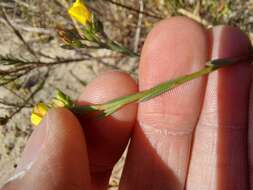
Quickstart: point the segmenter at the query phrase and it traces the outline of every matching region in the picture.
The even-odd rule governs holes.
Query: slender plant
[[[84,115],[93,112],[99,112],[99,117],[105,117],[110,115],[127,105],[131,103],[137,103],[147,101],[196,78],[201,77],[222,68],[235,64],[243,62],[243,63],[247,63],[253,59],[253,55],[244,56],[229,58],[217,59],[207,62],[203,68],[195,72],[170,80],[164,82],[152,88],[129,95],[118,98],[102,104],[81,106],[74,103],[71,98],[58,89],[54,98],[49,104],[41,103],[37,104],[33,109],[31,117],[31,122],[35,125],[39,125],[43,118],[45,116],[49,109],[57,107],[63,107],[67,108],[77,115]],[[81,0],[78,0],[68,9],[69,15],[82,24],[81,33],[74,31],[68,31],[62,30],[59,32],[61,37],[65,43],[63,47],[69,49],[86,47],[85,41],[93,43],[101,48],[101,47],[132,56],[138,56],[137,54],[110,39],[104,32],[103,25],[95,15],[89,11],[89,10]]]

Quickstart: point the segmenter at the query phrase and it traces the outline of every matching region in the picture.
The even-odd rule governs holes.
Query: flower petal
[[[32,124],[35,124],[33,125],[38,126],[42,120],[45,115],[47,114],[48,110],[48,108],[46,104],[42,103],[38,103],[33,109],[31,116],[31,120]]]
[[[87,7],[80,1],[82,0],[77,0],[68,10],[69,15],[82,24],[85,25],[86,25],[88,21],[89,23],[91,20],[91,14]]]
[[[32,113],[31,118],[31,123],[36,126],[37,126],[41,123],[42,119],[42,117],[36,114]]]

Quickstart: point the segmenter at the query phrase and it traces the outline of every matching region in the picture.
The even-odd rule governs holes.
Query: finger
[[[250,178],[249,177],[250,188],[248,189],[253,190],[253,83],[251,79],[250,97],[249,101],[249,121],[248,138],[248,146],[249,168],[248,166],[249,170]]]
[[[193,190],[204,189],[208,190],[215,189],[224,190],[222,189],[248,190],[247,149],[247,137],[249,88],[251,75],[251,65],[247,64],[239,64],[230,67],[219,70],[219,71],[209,75],[208,80],[207,88],[205,96],[204,103],[200,119],[196,129],[194,142],[192,151],[192,155],[187,183],[187,189]],[[212,44],[212,59],[218,58],[231,57],[249,54],[250,47],[250,43],[246,35],[236,28],[225,26],[214,27],[211,32]]]
[[[249,121],[248,138],[248,146],[249,168],[249,182],[250,190],[253,190],[253,82],[251,81],[250,95],[249,104]]]
[[[199,78],[154,99],[140,104],[138,114],[138,126],[136,126],[129,151],[121,185],[121,189],[183,189],[185,181],[191,145],[192,133],[195,125],[197,121],[201,106],[204,92],[205,82],[205,78]],[[203,67],[208,55],[208,45],[206,32],[201,26],[189,19],[181,17],[177,17],[165,20],[158,24],[149,35],[145,43],[141,58],[140,69],[140,90],[149,88],[163,81],[170,79],[196,71]]]
[[[136,112],[137,106],[133,104],[127,106],[115,113],[111,116],[104,119],[97,119],[88,121],[83,118],[84,128],[87,140],[88,153],[90,162],[91,173],[93,188],[96,189],[106,189],[111,172],[113,167],[122,154],[129,140],[131,131],[136,119]],[[88,85],[86,89],[82,93],[79,99],[79,102],[84,104],[91,103],[102,103],[121,96],[128,95],[137,91],[137,86],[134,80],[128,75],[124,73],[116,71],[111,71],[101,75]]]
[[[4,190],[18,190],[22,189],[43,190],[58,190],[90,189],[91,185],[90,180],[88,164],[88,160],[85,140],[82,129],[79,123],[72,113],[64,109],[58,109],[49,112],[48,116],[44,120],[42,124],[34,131],[26,146],[20,163],[17,169],[15,176],[10,179],[3,189]]]

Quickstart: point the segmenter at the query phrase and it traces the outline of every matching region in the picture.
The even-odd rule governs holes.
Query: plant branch
[[[24,108],[29,107],[29,105],[28,107],[30,101],[38,92],[42,90],[45,84],[47,77],[48,79],[49,71],[47,71],[47,73],[45,75],[44,80],[41,81],[36,88],[23,102],[23,103],[18,106],[17,107],[13,112],[8,115],[4,117],[0,118],[0,124],[3,125],[7,123],[17,114]]]
[[[101,112],[100,116],[108,116],[120,109],[124,106],[131,103],[138,102],[142,102],[147,101],[161,95],[162,94],[183,84],[197,78],[204,76],[217,70],[221,68],[223,68],[233,64],[244,62],[248,62],[252,60],[253,56],[253,55],[249,55],[251,56],[245,56],[230,58],[218,59],[209,61],[204,68],[196,72],[173,79],[160,84],[150,89],[135,93],[131,95],[118,98],[103,104],[94,105],[86,106],[80,106],[76,105],[70,109],[74,112],[74,113],[79,114],[91,111],[99,111]]]
[[[141,11],[132,7],[130,7],[126,5],[116,2],[112,0],[104,0],[106,1],[117,6],[119,6],[123,8],[127,9],[134,12],[143,14],[147,16],[155,18],[160,20],[163,19],[161,16],[158,16],[154,14],[151,14],[147,12]]]
[[[6,22],[10,27],[13,31],[14,33],[23,44],[24,44],[28,51],[32,55],[37,59],[38,59],[38,58],[35,52],[29,45],[25,40],[22,35],[18,30],[19,29],[16,29],[9,19],[4,9],[2,9],[2,12],[1,10],[4,19]]]

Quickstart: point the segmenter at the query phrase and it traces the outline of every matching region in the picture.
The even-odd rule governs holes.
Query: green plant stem
[[[138,57],[140,56],[136,53],[127,48],[124,47],[111,40],[107,40],[107,43],[105,44],[107,49],[109,49],[113,51],[127,55],[131,57]]]
[[[205,67],[198,71],[187,75],[181,76],[175,79],[169,80],[154,87],[143,91],[126,96],[115,99],[103,104],[94,105],[86,106],[80,106],[76,105],[72,108],[70,109],[75,113],[80,114],[85,113],[91,111],[101,111],[101,115],[104,116],[108,116],[115,112],[124,106],[131,103],[138,102],[142,102],[147,101],[158,96],[187,82],[202,76],[206,75],[219,69],[230,65],[233,64],[241,62],[249,61],[252,59],[252,55],[250,56],[246,56],[238,57],[227,59],[219,59],[213,60],[208,62]]]

